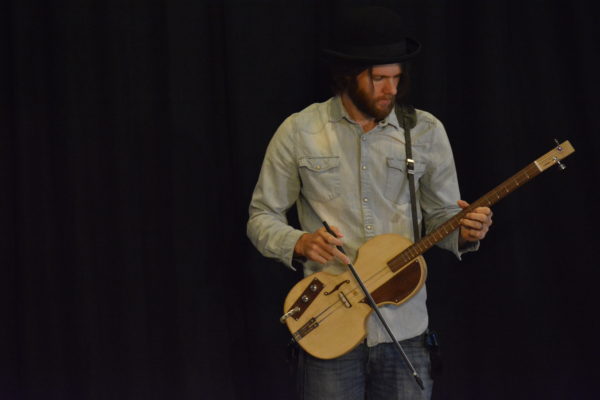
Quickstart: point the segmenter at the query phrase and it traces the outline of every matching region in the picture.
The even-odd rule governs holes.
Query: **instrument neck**
[[[535,162],[530,164],[514,175],[490,191],[444,223],[422,239],[410,246],[387,263],[394,272],[424,253],[434,245],[455,231],[460,225],[461,219],[465,218],[466,214],[479,207],[490,207],[541,173]]]

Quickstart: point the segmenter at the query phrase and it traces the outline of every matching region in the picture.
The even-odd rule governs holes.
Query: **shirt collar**
[[[343,119],[346,119],[347,121],[355,123],[349,115],[344,107],[340,96],[335,96],[332,100],[330,104],[330,122],[338,122]],[[398,130],[400,126],[394,108],[387,117],[378,123],[378,126],[383,127],[390,125]]]
[[[338,122],[342,119],[346,119],[352,121],[347,112],[343,106],[340,96],[336,96],[331,99],[330,105],[330,122]]]

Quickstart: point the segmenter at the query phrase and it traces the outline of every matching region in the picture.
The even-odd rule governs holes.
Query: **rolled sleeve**
[[[297,172],[296,157],[294,151],[294,132],[292,120],[290,116],[279,128],[269,144],[257,183],[254,190],[249,208],[249,219],[247,225],[247,235],[256,248],[266,257],[277,259],[293,269],[294,248],[297,241],[305,232],[292,227],[288,224],[286,213],[294,204],[298,197],[300,189],[300,179]]]
[[[460,198],[457,174],[449,140],[442,124],[438,120],[434,120],[435,125],[427,151],[428,162],[427,173],[422,177],[421,205],[425,218],[426,233],[429,234],[453,216],[460,212],[461,208],[456,203]],[[472,242],[459,249],[459,233],[458,229],[439,242],[437,246],[452,252],[460,261],[462,254],[478,250],[480,242]]]

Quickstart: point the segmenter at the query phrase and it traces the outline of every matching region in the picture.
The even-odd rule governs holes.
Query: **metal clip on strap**
[[[407,173],[413,175],[414,175],[414,167],[415,163],[413,159],[409,158],[407,158],[406,163],[407,169]]]

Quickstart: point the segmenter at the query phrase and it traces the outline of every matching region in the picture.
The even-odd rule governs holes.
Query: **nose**
[[[397,91],[397,83],[396,79],[385,79],[384,88],[384,94],[392,95],[396,95]]]

